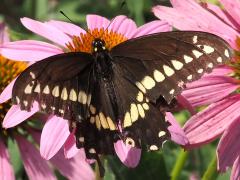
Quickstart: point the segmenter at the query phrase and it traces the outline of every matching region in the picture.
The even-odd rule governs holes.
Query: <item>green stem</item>
[[[176,162],[171,172],[171,180],[176,180],[178,179],[181,172],[184,166],[187,159],[189,153],[187,151],[181,150],[180,154],[179,154]]]
[[[217,169],[217,160],[216,156],[214,156],[211,161],[209,165],[202,178],[202,180],[209,180],[209,179],[213,180],[217,179],[218,174]]]

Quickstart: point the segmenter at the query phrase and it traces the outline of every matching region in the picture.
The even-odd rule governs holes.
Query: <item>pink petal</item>
[[[134,21],[130,19],[125,16],[121,15],[117,16],[111,21],[111,24],[108,29],[114,32],[121,34],[125,37],[129,39],[132,38],[133,34],[136,32],[137,28],[137,27]]]
[[[104,17],[97,15],[87,15],[86,19],[88,28],[89,30],[93,30],[97,28],[98,29],[104,28],[104,29],[108,27],[110,21]]]
[[[231,18],[229,18],[229,14],[227,14],[225,10],[222,9],[218,6],[214,5],[210,3],[203,3],[206,5],[206,9],[210,12],[216,16],[217,16],[223,21],[230,25],[232,27],[236,29],[237,29],[236,25],[234,22],[233,23]]]
[[[28,18],[24,17],[26,18],[21,18],[21,21],[24,26],[31,31],[37,34],[46,38],[51,41],[56,43],[64,47],[65,47],[66,43],[71,42],[71,38],[61,31],[54,27],[44,23]]]
[[[194,107],[198,106],[207,105],[214,102],[218,101],[224,98],[239,88],[239,83],[234,79],[230,77],[224,76],[206,76],[197,81],[187,84],[187,89],[185,89],[182,93],[182,94]]]
[[[198,113],[190,118],[184,126],[184,130],[188,138],[190,144],[189,148],[193,147],[208,143],[220,135],[235,119],[239,117],[240,97],[240,95],[234,95],[226,98],[216,103],[211,104],[210,106],[201,112]]]
[[[9,36],[7,31],[7,27],[6,27],[5,23],[0,23],[0,45],[4,43],[9,42]]]
[[[130,146],[125,144],[122,140],[118,140],[115,144],[114,142],[114,148],[117,155],[123,164],[124,163],[127,167],[134,168],[139,164],[139,163],[141,155],[141,149],[137,148],[134,148]]]
[[[40,143],[40,152],[43,157],[48,160],[51,158],[58,152],[65,142],[70,134],[68,126],[68,121],[63,119],[60,117],[59,117],[54,116],[50,117],[44,126],[42,131]]]
[[[24,167],[29,178],[29,179],[40,180],[46,179],[50,180],[54,180],[56,179],[53,173],[49,167],[47,163],[40,155],[38,150],[29,142],[22,137],[20,136],[16,136],[18,137],[15,137],[17,141],[21,155],[23,161]]]
[[[75,180],[79,179],[84,180],[93,180],[95,179],[95,175],[94,172],[89,164],[85,161],[85,157],[82,153],[78,153],[74,158],[69,159],[65,159],[64,155],[63,150],[61,150],[50,160],[53,165],[60,171],[60,173],[68,179],[71,180]]]
[[[166,112],[166,118],[171,125],[168,128],[169,131],[171,135],[171,140],[178,144],[183,145],[184,145],[188,144],[188,140],[184,132],[179,124],[174,117],[170,112]]]
[[[239,117],[235,120],[234,120],[224,133],[219,142],[217,150],[218,162],[218,169],[221,171],[226,171],[227,167],[228,167],[232,166],[234,162],[237,158],[239,156],[240,150],[240,143],[238,140],[238,139],[240,136],[240,117]]]
[[[26,120],[32,116],[34,114],[39,111],[38,103],[36,102],[34,102],[32,107],[30,111],[29,112],[27,111],[21,110],[19,105],[12,105],[12,106],[7,113],[3,121],[3,127],[6,128],[10,128],[15,126]]]
[[[16,77],[12,82],[11,80],[11,84],[10,82],[5,89],[1,92],[0,97],[0,104],[5,102],[9,100],[10,98],[11,100],[13,86],[16,80]]]
[[[196,112],[192,105],[191,104],[185,97],[180,94],[180,95],[177,96],[177,100],[180,105],[188,110],[191,114],[192,115],[196,114]]]
[[[229,14],[230,15],[231,15],[234,20],[234,21],[238,23],[238,26],[240,26],[240,1],[238,0],[219,0],[223,5],[226,10]]]
[[[172,25],[177,28],[181,30],[198,30],[213,33],[223,38],[227,41],[235,48],[237,47],[235,40],[236,40],[236,37],[240,35],[238,32],[215,16],[211,13],[203,8],[193,0],[184,0],[184,2],[177,0],[175,0],[178,4],[177,8],[170,8],[162,6],[155,6],[153,9],[154,14],[159,18],[167,21]],[[202,20],[204,17],[204,21]],[[181,4],[183,5],[178,5]]]
[[[232,171],[231,174],[231,178],[229,179],[234,180],[239,180],[240,176],[240,162],[239,155],[238,157],[235,161],[233,165]]]
[[[220,76],[227,75],[233,73],[233,69],[231,67],[224,65],[220,66],[218,66],[218,67],[213,69],[213,71],[209,74],[204,74],[204,76]]]
[[[84,33],[85,35],[86,31],[78,26],[71,23],[66,22],[62,21],[50,20],[52,21],[45,22],[45,24],[52,26],[56,28],[64,33],[65,33],[72,36],[78,36],[81,34],[79,33]]]
[[[0,47],[0,53],[4,56],[12,60],[21,61],[38,61],[48,57],[51,56],[62,53],[64,52],[59,48],[55,46],[48,43],[43,42],[39,41],[31,40],[24,40],[22,41],[18,41],[6,43]]]
[[[80,149],[79,150],[76,146],[76,142],[74,132],[70,134],[64,145],[64,154],[66,158],[71,158],[75,156],[79,151]]]
[[[172,29],[172,28],[166,21],[162,21],[156,20],[157,21],[153,21],[145,24],[139,27],[133,35],[132,37],[137,37],[145,35],[150,34],[161,32],[171,31]]]
[[[2,141],[1,139],[0,141],[0,180],[13,180],[15,179],[14,172],[13,168],[11,164],[9,154],[7,149],[5,145]]]

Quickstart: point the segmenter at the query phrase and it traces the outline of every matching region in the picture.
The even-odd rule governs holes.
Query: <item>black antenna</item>
[[[71,23],[76,24],[77,24],[77,23],[71,20],[64,12],[60,10],[60,13],[70,21]],[[95,39],[95,37],[89,32],[85,30],[87,34],[88,33],[90,35]]]
[[[77,24],[69,18],[64,12],[60,10],[60,13],[65,17],[71,22],[74,24]]]

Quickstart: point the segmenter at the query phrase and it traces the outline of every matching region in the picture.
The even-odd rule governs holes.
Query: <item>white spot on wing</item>
[[[39,93],[40,93],[40,83],[38,83],[34,90],[34,92]]]
[[[44,95],[45,94],[49,94],[50,92],[50,90],[48,85],[47,84],[43,90]]]
[[[218,63],[222,63],[222,57],[218,57],[217,60]]]
[[[192,80],[193,76],[193,74],[192,76],[191,74],[187,76],[188,81],[189,80]]]
[[[163,65],[163,69],[166,75],[170,77],[171,76],[175,73],[173,69],[166,65]]]
[[[134,122],[138,120],[139,112],[138,114],[138,109],[136,105],[137,104],[131,104],[130,109],[130,113],[132,122]]]
[[[154,80],[149,76],[145,76],[143,80],[142,79],[141,83],[146,89],[152,89],[156,84]]]
[[[183,67],[183,63],[179,62],[181,61],[175,60],[171,60],[171,61],[173,65],[176,70],[179,70]]]
[[[193,36],[193,42],[195,45],[198,41],[198,36],[194,35],[196,36]]]
[[[61,93],[61,99],[66,100],[68,99],[68,96],[67,89],[64,87]]]
[[[154,151],[158,150],[158,147],[155,145],[151,145],[149,149],[152,151]]]
[[[166,132],[164,131],[160,131],[158,135],[159,138],[161,138],[161,137],[166,135]]]
[[[202,52],[195,50],[192,51],[192,52],[196,58],[198,58],[202,56],[204,54]]]
[[[146,93],[146,89],[145,88],[140,82],[136,82],[136,85],[139,89],[140,90],[144,93]]]
[[[172,88],[169,92],[169,94],[174,94],[175,90],[173,89]]]
[[[124,117],[124,121],[123,126],[126,127],[131,126],[132,122],[131,117],[129,112],[126,112]]]
[[[141,104],[138,104],[137,106],[140,117],[143,118],[145,117],[145,113],[143,108]]]
[[[143,100],[143,94],[140,90],[137,95],[137,99],[136,97],[137,101],[142,102]]]
[[[209,68],[213,68],[213,63],[209,63],[208,66]]]
[[[203,69],[201,69],[203,68],[199,69],[196,71],[200,74],[203,73]]]
[[[77,94],[75,90],[73,89],[71,89],[69,97],[69,99],[73,101],[77,101]]]
[[[147,103],[143,103],[143,105],[142,105],[145,110],[149,110],[149,105]]]
[[[55,97],[59,97],[59,86],[55,86],[52,91],[52,95]]]
[[[80,90],[78,97],[78,101],[83,104],[86,104],[87,102],[87,94],[85,92],[81,91]]]
[[[31,75],[32,79],[35,79],[36,77],[34,73],[32,72],[30,72],[30,77]]]
[[[229,53],[230,52],[226,49],[225,48],[224,55],[229,58],[230,57]]]
[[[210,53],[214,52],[214,48],[208,45],[198,45],[199,48],[204,47],[202,49],[206,54],[210,54]]]
[[[192,57],[185,55],[184,54],[184,59],[186,64],[191,62],[193,59]]]
[[[26,94],[31,94],[32,92],[32,90],[33,86],[29,84],[28,84],[25,89],[24,92]]]
[[[160,71],[156,70],[154,70],[153,75],[154,79],[158,82],[160,82],[164,81],[165,77]]]

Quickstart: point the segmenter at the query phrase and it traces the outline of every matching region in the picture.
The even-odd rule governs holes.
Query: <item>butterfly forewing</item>
[[[13,88],[13,102],[16,104],[20,104],[21,109],[29,111],[34,101],[37,101],[41,110],[50,114],[54,114],[71,120],[72,118],[77,119],[81,119],[86,113],[86,106],[88,106],[89,98],[91,98],[91,93],[89,90],[88,79],[91,73],[90,66],[93,60],[91,56],[87,54],[83,53],[67,53],[69,54],[64,54],[53,56],[38,62],[34,64],[29,68],[28,68],[18,77],[16,82]]]
[[[190,82],[199,78],[206,72],[211,72],[212,68],[227,61],[232,56],[232,52],[226,42],[220,38],[212,34],[201,32],[181,32],[168,32],[149,35],[127,41],[113,48],[110,54],[116,64],[126,64],[124,65],[132,75],[131,80],[134,76],[136,82],[147,95],[151,100],[155,102],[157,98],[161,95],[170,103],[175,96],[180,93],[183,88],[185,83]],[[125,76],[130,76],[128,72]],[[134,66],[134,68],[130,67],[128,66]],[[142,61],[138,63],[137,61]]]

